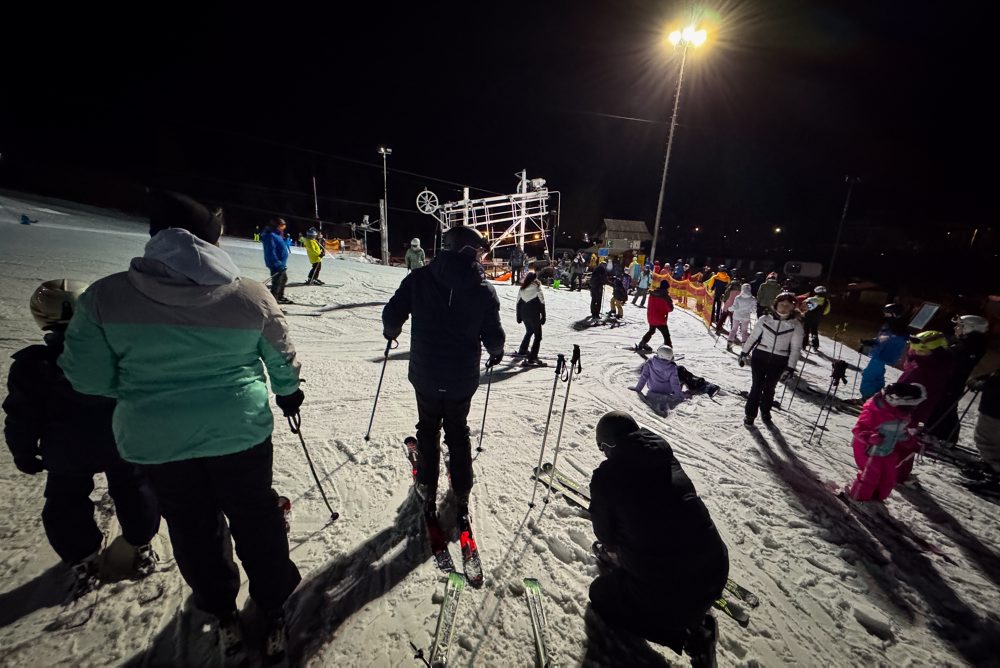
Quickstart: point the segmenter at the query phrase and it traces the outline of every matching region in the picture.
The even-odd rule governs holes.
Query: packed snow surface
[[[750,373],[690,314],[676,311],[669,322],[680,363],[724,388],[714,400],[698,395],[663,418],[653,415],[627,386],[634,384],[642,359],[626,349],[645,332],[645,312],[629,303],[624,327],[574,328],[588,314],[589,294],[545,289],[548,315],[541,352],[549,360],[579,344],[583,363],[563,414],[565,383],[558,383],[545,460],[549,460],[561,425],[560,468],[585,482],[602,457],[594,442],[594,425],[605,411],[622,408],[667,439],[707,505],[730,550],[731,576],[763,600],[746,630],[719,614],[719,665],[998,665],[1000,633],[996,612],[1000,579],[996,506],[962,489],[956,468],[926,460],[916,467],[920,486],[897,489],[886,505],[900,530],[849,509],[827,489],[826,482],[847,483],[856,473],[848,436],[855,416],[835,411],[808,443],[821,397],[798,393],[789,410],[774,413],[779,431],[749,432],[742,425],[742,390],[749,389]],[[410,326],[388,358],[370,441],[363,441],[383,361],[380,311],[406,270],[327,257],[320,287],[290,287],[287,321],[303,367],[302,433],[340,518],[331,526],[299,443],[280,417],[275,420],[274,487],[292,499],[291,555],[305,578],[291,605],[295,652],[309,665],[420,665],[413,648],[429,648],[444,587],[413,511],[411,476],[402,443],[416,428],[415,396],[406,378]],[[553,367],[524,370],[504,362],[494,373],[471,503],[487,584],[463,593],[452,658],[456,665],[531,665],[534,655],[522,579],[535,576],[541,583],[550,640],[559,665],[688,663],[664,648],[627,650],[603,629],[585,621],[589,584],[598,572],[589,547],[594,539],[587,513],[556,497],[528,508],[554,380]],[[189,592],[172,560],[164,528],[158,540],[162,568],[147,582],[103,585],[89,622],[77,628],[57,628],[66,573],[48,544],[40,521],[45,477],[21,475],[8,456],[0,456],[0,482],[7,505],[0,517],[0,665],[213,665],[213,637],[186,605]],[[0,357],[5,379],[11,353],[42,338],[26,307],[31,292],[44,280],[66,277],[91,281],[126,268],[148,238],[142,221],[81,207],[0,197],[0,319]],[[222,245],[250,280],[267,277],[258,243],[223,238]],[[824,338],[821,353],[806,361],[804,382],[823,393],[828,387],[835,342]],[[509,352],[524,333],[515,320],[516,287],[497,285]],[[101,475],[94,496],[105,531],[117,531]],[[486,395],[485,376],[469,417],[476,446]],[[306,279],[306,255],[294,253],[289,268],[292,283]],[[975,405],[964,422],[961,443],[970,446]],[[855,332],[841,356],[856,364]],[[38,223],[18,225],[22,212]],[[445,521],[455,508],[443,499]]]

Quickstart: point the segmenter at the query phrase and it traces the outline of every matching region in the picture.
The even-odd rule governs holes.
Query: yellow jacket
[[[324,252],[317,240],[315,239],[306,238],[304,244],[307,254],[310,263],[314,264],[321,261]]]

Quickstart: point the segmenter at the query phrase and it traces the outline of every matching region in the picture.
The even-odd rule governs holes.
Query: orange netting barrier
[[[707,328],[711,329],[711,319],[713,303],[713,299],[701,282],[676,280],[668,276],[666,279],[669,283],[669,293],[675,306],[689,311],[699,316],[704,322]]]

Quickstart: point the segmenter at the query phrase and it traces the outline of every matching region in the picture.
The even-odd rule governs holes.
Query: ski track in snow
[[[701,494],[730,549],[732,577],[759,595],[762,602],[745,631],[719,613],[719,665],[984,665],[996,661],[1000,636],[996,608],[1000,577],[995,506],[961,489],[955,467],[926,461],[917,467],[921,487],[898,489],[887,503],[891,516],[915,535],[888,529],[880,520],[849,509],[826,488],[825,482],[847,483],[855,474],[849,439],[854,416],[837,412],[807,443],[821,398],[798,393],[789,414],[774,411],[778,431],[743,429],[740,390],[748,389],[750,376],[693,315],[675,310],[669,325],[680,363],[723,388],[714,400],[699,395],[660,418],[625,387],[635,383],[642,358],[624,349],[646,332],[645,311],[627,303],[625,325],[577,330],[572,326],[589,312],[589,293],[545,290],[548,317],[541,350],[547,359],[581,346],[583,372],[574,378],[566,416],[562,416],[565,383],[558,384],[544,460],[551,462],[561,419],[560,469],[581,481],[603,459],[594,445],[593,428],[604,411],[623,408],[668,440]],[[288,288],[288,295],[303,302],[285,308],[305,377],[302,431],[331,502],[342,516],[331,525],[297,439],[279,416],[275,420],[275,487],[292,500],[291,554],[304,576],[290,612],[293,655],[309,665],[418,665],[411,644],[429,650],[445,581],[430,558],[401,441],[415,430],[415,400],[407,378],[409,325],[389,357],[370,442],[363,441],[383,360],[380,310],[406,272],[328,256],[324,273],[329,286]],[[554,375],[553,367],[523,370],[505,361],[494,373],[482,451],[476,459],[473,518],[486,576],[484,588],[464,591],[451,659],[457,665],[528,665],[534,659],[522,578],[539,578],[553,652],[559,665],[593,662],[627,665],[687,663],[664,648],[643,649],[607,638],[598,623],[585,622],[589,584],[598,572],[589,548],[594,536],[586,513],[555,496],[528,509]],[[63,570],[41,531],[44,478],[20,475],[8,456],[0,457],[0,481],[13,503],[0,522],[0,665],[213,665],[214,636],[201,630],[205,619],[187,611],[189,593],[171,559],[165,528],[161,530],[161,569],[150,582],[164,589],[157,601],[141,604],[147,583],[120,582],[101,587],[92,619],[81,628],[45,631],[58,616]],[[0,196],[0,262],[5,278],[0,300],[2,368],[5,375],[11,352],[42,339],[27,310],[28,296],[42,280],[67,276],[91,281],[127,267],[147,239],[142,224],[126,217],[58,203],[35,204]],[[266,278],[258,243],[226,238],[221,244],[249,278]],[[514,318],[515,286],[497,285],[509,352],[524,334]],[[805,381],[822,390],[828,386],[830,362],[814,355],[805,366]],[[114,533],[102,475],[95,491],[103,527]],[[470,418],[473,442],[478,443],[485,387],[474,398]],[[289,263],[293,279],[308,272],[307,258],[296,249]],[[441,491],[444,528],[454,530],[454,503]],[[963,424],[962,443],[970,446],[975,406]],[[32,227],[17,224],[21,211],[41,221]],[[916,547],[926,539],[947,557]],[[456,540],[450,549],[459,568],[462,559]],[[822,339],[823,353],[833,354],[833,341]]]

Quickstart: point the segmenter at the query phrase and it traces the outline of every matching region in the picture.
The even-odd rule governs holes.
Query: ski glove
[[[392,331],[391,333],[388,329],[384,329],[383,333],[383,337],[388,341],[392,341],[397,339],[401,332],[401,330]]]
[[[741,353],[738,358],[738,364],[741,368],[745,366],[746,364],[747,359],[747,355],[745,353]]]
[[[489,368],[499,364],[503,357],[503,352],[497,353],[492,353],[486,363],[486,367]]]
[[[780,378],[780,381],[786,381],[794,375],[795,369],[787,368],[782,371]]]
[[[44,471],[44,466],[41,457],[37,455],[32,456],[23,456],[14,458],[14,463],[17,469],[23,473],[30,475],[33,475]]]
[[[288,417],[292,417],[298,414],[301,406],[304,400],[304,394],[300,388],[288,395],[276,395],[275,399],[278,406],[283,412],[284,416]]]

